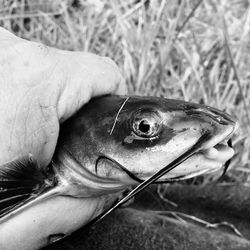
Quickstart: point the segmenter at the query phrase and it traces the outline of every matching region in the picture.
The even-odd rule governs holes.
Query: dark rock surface
[[[81,250],[96,249],[108,249],[112,250],[119,249],[170,249],[190,249],[194,250],[211,249],[250,249],[250,242],[234,235],[214,230],[210,230],[191,224],[193,223],[184,224],[178,220],[167,217],[157,215],[151,212],[143,212],[138,210],[126,208],[128,209],[120,209],[116,211],[111,215],[87,231],[79,231],[68,238],[54,245],[46,248],[52,250],[77,249]]]
[[[194,215],[211,223],[215,223],[225,221],[234,225],[242,234],[246,238],[250,241],[250,187],[242,184],[234,184],[224,183],[222,184],[214,184],[198,186],[196,185],[183,185],[177,184],[169,186],[164,193],[165,197],[178,204],[178,208],[173,208],[170,210],[175,210]]]
[[[147,191],[138,196],[132,208],[122,208],[117,210],[97,224],[86,230],[79,230],[71,236],[46,248],[46,250],[78,250],[103,249],[107,250],[124,249],[154,249],[195,250],[212,249],[239,250],[250,249],[249,232],[249,223],[248,219],[244,213],[247,213],[249,208],[240,207],[236,206],[247,200],[246,195],[250,194],[249,190],[245,190],[245,187],[230,187],[228,192],[225,187],[199,187],[179,185],[171,185],[164,195],[178,203],[178,207],[170,209],[169,205],[156,198],[155,188],[151,188],[151,194]],[[182,212],[196,216],[199,218],[205,219],[211,223],[226,221],[240,227],[243,231],[243,237],[239,237],[229,227],[220,227],[213,229],[205,227],[204,225],[191,220],[184,220],[161,214],[159,210],[163,211],[167,209],[176,212]],[[226,197],[227,203],[223,201],[223,197]],[[241,194],[244,190],[244,195]],[[217,197],[220,197],[217,201]]]

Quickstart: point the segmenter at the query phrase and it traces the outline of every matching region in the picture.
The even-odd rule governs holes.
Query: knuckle
[[[118,73],[119,75],[120,73],[120,71],[118,66],[115,62],[115,61],[108,57],[102,57],[102,60],[105,64],[107,66],[112,70]]]
[[[109,57],[103,56],[101,57],[103,61],[113,66],[117,67],[116,62],[115,64],[114,60],[113,60]]]

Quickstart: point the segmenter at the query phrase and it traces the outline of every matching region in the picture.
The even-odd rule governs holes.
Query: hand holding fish
[[[1,119],[0,126],[1,133],[0,148],[0,164],[31,153],[38,160],[41,165],[47,165],[51,160],[57,140],[59,129],[59,124],[74,113],[92,97],[109,93],[116,93],[123,94],[125,91],[125,85],[118,68],[112,60],[89,53],[64,51],[49,47],[42,44],[28,41],[17,37],[6,30],[0,27],[0,103],[1,107],[0,112]]]
[[[122,78],[115,64],[109,60],[94,55],[77,52],[62,51],[18,38],[0,28],[0,85],[1,119],[0,163],[24,156],[26,157],[3,165],[0,170],[0,249],[8,250],[17,249],[38,249],[65,237],[84,225],[88,226],[107,215],[115,208],[152,183],[186,179],[220,169],[225,161],[231,158],[235,152],[226,143],[239,125],[231,116],[211,107],[177,100],[153,97],[134,97],[111,95],[93,99],[89,102],[91,97],[111,93],[124,93],[125,89]],[[130,185],[138,185],[128,195],[110,207],[123,191]],[[60,135],[58,139],[59,124],[67,119],[60,128]],[[26,155],[30,153],[34,156],[32,160]],[[82,109],[79,108],[87,102]]]

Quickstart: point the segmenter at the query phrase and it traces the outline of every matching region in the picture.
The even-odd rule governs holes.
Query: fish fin
[[[52,182],[50,183],[48,178],[49,174],[41,170],[38,165],[36,161],[31,156],[27,156],[5,164],[0,167],[0,223],[2,218],[11,213],[30,201],[36,199],[40,195],[49,189],[53,186]]]

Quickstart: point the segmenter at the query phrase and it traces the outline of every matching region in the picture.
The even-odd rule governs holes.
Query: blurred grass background
[[[0,26],[4,27],[21,37],[63,49],[87,51],[110,57],[118,64],[127,82],[130,94],[160,96],[207,104],[218,108],[231,114],[239,120],[240,128],[233,138],[233,145],[236,150],[236,154],[231,163],[227,182],[242,182],[246,185],[250,184],[250,44],[250,2],[246,0],[166,0],[127,1],[117,0],[113,1],[95,0],[0,0]],[[210,182],[218,174],[204,176],[201,182]]]

